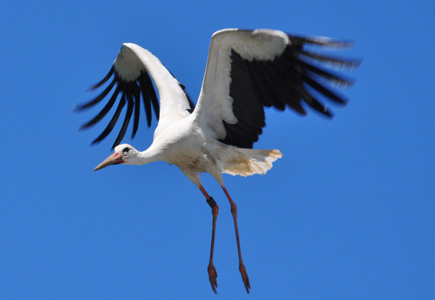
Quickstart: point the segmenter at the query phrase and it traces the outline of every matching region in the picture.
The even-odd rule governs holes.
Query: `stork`
[[[264,107],[274,107],[279,110],[284,110],[288,107],[295,112],[305,115],[307,105],[328,118],[333,115],[319,99],[326,99],[342,105],[348,101],[335,90],[334,86],[347,87],[353,84],[353,80],[331,71],[328,67],[354,68],[359,65],[360,60],[340,58],[320,53],[317,49],[328,48],[349,48],[353,42],[335,40],[323,37],[305,37],[292,35],[276,30],[250,30],[227,29],[215,32],[211,39],[207,64],[200,94],[195,107],[183,86],[153,54],[133,43],[124,43],[109,72],[100,82],[92,86],[91,90],[98,88],[113,78],[102,93],[88,103],[79,105],[76,109],[80,111],[90,108],[103,100],[115,88],[106,105],[94,118],[81,127],[88,128],[100,121],[118,101],[117,109],[106,128],[92,143],[98,143],[111,132],[126,104],[127,108],[121,129],[113,145],[114,153],[96,167],[95,171],[116,164],[142,165],[157,161],[164,161],[177,166],[198,188],[204,196],[212,211],[212,233],[208,274],[212,289],[216,294],[217,274],[213,260],[216,224],[219,207],[201,184],[200,173],[209,173],[217,180],[229,201],[234,222],[240,270],[246,291],[250,291],[249,277],[242,259],[237,217],[237,207],[224,185],[222,173],[245,176],[265,173],[272,168],[272,163],[283,156],[279,150],[252,150],[265,124]],[[134,112],[132,139],[137,134],[142,100],[149,128],[151,124],[153,110],[159,120],[151,146],[142,152],[127,144],[120,144],[125,134],[131,118]],[[151,79],[158,90],[160,105]]]

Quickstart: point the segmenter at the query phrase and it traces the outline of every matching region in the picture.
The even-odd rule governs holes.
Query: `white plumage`
[[[86,109],[100,102],[116,87],[106,105],[97,116],[82,127],[87,128],[100,121],[118,100],[118,106],[107,127],[94,143],[101,141],[111,132],[126,104],[127,110],[121,130],[114,144],[115,152],[98,166],[95,171],[116,163],[141,165],[157,161],[164,161],[177,166],[201,191],[212,209],[213,217],[212,243],[208,271],[212,288],[216,293],[217,275],[213,262],[215,227],[219,208],[202,186],[199,173],[209,173],[218,181],[230,202],[235,226],[241,274],[248,294],[250,287],[249,279],[242,259],[237,222],[237,207],[224,186],[222,173],[245,176],[256,174],[264,174],[272,167],[272,163],[283,156],[279,150],[255,150],[251,148],[265,125],[264,107],[272,106],[282,111],[288,107],[301,114],[306,114],[305,109],[306,104],[327,117],[333,116],[318,99],[325,98],[344,105],[347,101],[333,90],[331,84],[350,86],[353,81],[321,67],[322,64],[353,68],[358,65],[359,61],[328,56],[306,49],[305,44],[338,48],[350,47],[353,43],[336,41],[326,38],[309,38],[293,36],[277,30],[249,30],[227,29],[216,32],[212,37],[205,75],[196,108],[185,91],[183,87],[153,54],[137,45],[130,43],[124,43],[108,75],[91,89],[102,86],[114,75],[112,81],[101,94],[88,103],[78,106],[78,110]],[[138,128],[142,98],[149,127],[153,109],[159,119],[152,145],[142,153],[126,143],[119,145],[126,132],[130,119],[134,115],[133,138]],[[150,76],[158,90],[160,105],[153,87]]]

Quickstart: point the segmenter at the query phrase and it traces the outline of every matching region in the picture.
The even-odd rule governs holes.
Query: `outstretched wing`
[[[89,108],[100,102],[107,97],[109,99],[104,107],[95,117],[85,124],[81,126],[81,129],[89,128],[99,122],[113,107],[118,100],[118,105],[112,118],[104,130],[91,144],[97,143],[106,138],[113,129],[118,120],[123,109],[127,105],[125,116],[121,129],[112,147],[116,147],[122,140],[133,115],[133,125],[132,138],[134,138],[138,129],[140,114],[141,98],[143,103],[147,120],[148,127],[151,127],[152,115],[153,109],[157,118],[163,118],[167,115],[173,112],[178,112],[182,114],[187,114],[193,110],[194,106],[191,100],[185,92],[183,85],[179,83],[171,73],[165,68],[157,58],[148,51],[135,44],[127,43],[122,46],[114,63],[106,76],[99,82],[90,88],[93,90],[99,88],[111,79],[110,83],[107,86],[99,95],[87,103],[79,105],[74,110],[81,111]],[[153,79],[159,92],[160,97],[161,107],[159,107],[159,102],[151,78]],[[109,97],[109,93],[114,89],[113,94]]]
[[[343,88],[352,85],[354,81],[330,71],[324,66],[334,66],[352,68],[358,66],[361,61],[339,58],[325,55],[315,51],[316,46],[321,47],[346,48],[351,46],[353,42],[344,42],[322,37],[303,37],[293,36],[280,31],[272,30],[247,30],[227,29],[215,33],[212,37],[205,75],[198,103],[194,113],[199,124],[205,130],[210,130],[214,137],[224,143],[244,148],[252,148],[253,143],[257,141],[265,124],[264,107],[274,107],[282,111],[287,107],[301,114],[306,115],[305,104],[329,118],[333,115],[320,100],[327,99],[339,104],[346,104],[346,99],[333,90],[332,85],[337,84]],[[307,44],[313,47],[307,49]]]

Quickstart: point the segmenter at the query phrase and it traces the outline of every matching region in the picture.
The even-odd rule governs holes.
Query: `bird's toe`
[[[217,273],[215,268],[213,264],[210,264],[208,267],[209,278],[211,286],[214,292],[217,294],[217,292],[216,288],[218,287],[217,282]]]
[[[239,267],[240,272],[242,276],[243,281],[247,292],[249,295],[250,285],[249,278],[245,267],[242,263]]]

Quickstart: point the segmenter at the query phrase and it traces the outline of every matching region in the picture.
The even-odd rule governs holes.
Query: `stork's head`
[[[137,164],[136,161],[138,160],[140,152],[138,151],[133,147],[127,144],[122,144],[115,147],[114,151],[115,152],[97,166],[94,170],[95,171],[99,170],[111,165],[120,164]]]

